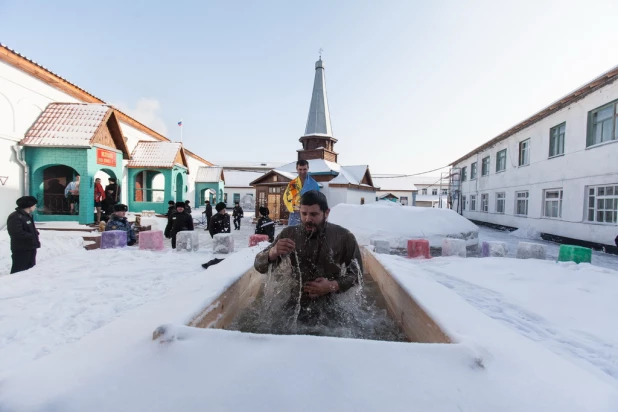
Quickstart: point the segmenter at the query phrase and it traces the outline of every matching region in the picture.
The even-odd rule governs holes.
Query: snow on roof
[[[363,165],[359,166],[341,166],[339,175],[329,182],[332,184],[347,184],[360,185],[363,179],[368,167],[367,165]]]
[[[172,168],[177,162],[175,161],[178,154],[182,147],[182,143],[172,142],[164,142],[160,141],[156,142],[144,141],[139,141],[131,155],[131,159],[128,164],[128,167],[147,167]]]
[[[97,131],[112,109],[109,105],[85,103],[50,103],[39,116],[35,122],[28,130],[21,144],[27,146],[77,146],[82,147],[91,145],[91,141]]]
[[[225,187],[244,187],[249,188],[251,187],[250,183],[255,180],[264,175],[264,172],[251,171],[225,170]]]
[[[225,179],[222,179],[223,167],[217,166],[210,167],[199,167],[196,178],[196,183],[217,183]]]

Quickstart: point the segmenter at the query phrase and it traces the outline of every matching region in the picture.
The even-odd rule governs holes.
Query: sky
[[[183,142],[188,149],[211,161],[295,162],[307,118],[318,51],[322,47],[332,126],[341,165],[369,164],[372,173],[418,173],[445,166],[593,78],[618,64],[618,1],[414,1],[316,0],[305,2],[275,1],[109,1],[101,2],[0,0],[0,41],[175,141],[180,139],[179,119],[183,120]]]

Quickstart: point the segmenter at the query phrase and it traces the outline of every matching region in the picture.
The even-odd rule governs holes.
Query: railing
[[[38,202],[39,200],[37,211],[39,214],[56,215],[66,215],[70,214],[70,208],[68,200],[63,194],[46,194],[40,195],[39,193],[38,198]],[[77,202],[75,211],[79,211],[79,205]],[[43,201],[41,203],[41,197]]]

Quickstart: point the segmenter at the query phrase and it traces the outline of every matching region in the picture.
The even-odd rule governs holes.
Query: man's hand
[[[320,277],[313,281],[308,282],[304,284],[303,291],[308,294],[310,298],[314,299],[321,296],[331,293],[339,291],[339,286],[338,282],[334,281],[330,281],[324,278]]]
[[[292,239],[284,238],[280,238],[275,244],[269,251],[268,256],[269,261],[273,262],[280,256],[290,253],[295,249],[295,243]]]

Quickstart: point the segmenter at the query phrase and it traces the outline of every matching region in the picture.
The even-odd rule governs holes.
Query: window
[[[519,166],[522,166],[529,165],[530,157],[530,139],[525,140],[519,143]]]
[[[264,207],[267,206],[266,201],[266,193],[262,191],[261,191],[259,192],[258,193],[258,203],[260,207]]]
[[[422,190],[422,195],[427,195],[427,189],[425,188],[423,189]]]
[[[438,194],[438,189],[432,189],[432,195],[434,195],[434,196]]]
[[[496,160],[496,172],[500,172],[505,170],[506,168],[506,162],[507,158],[506,157],[507,151],[508,150],[504,149],[497,153]]]
[[[448,189],[441,189],[441,193],[443,196],[447,196],[448,194]]]
[[[488,212],[488,199],[489,195],[487,194],[481,194],[481,212]]]
[[[470,209],[471,211],[475,211],[476,209],[476,195],[471,195],[470,198]]]
[[[408,205],[408,197],[406,196],[401,196],[399,200],[402,205]]]
[[[240,202],[240,193],[234,193],[233,195],[234,203]]]
[[[505,194],[506,193],[502,192],[500,193],[496,193],[496,204],[495,208],[497,214],[498,213],[504,214],[505,212]]]
[[[490,157],[489,156],[482,159],[482,176],[488,176],[489,174],[490,161]]]
[[[269,193],[279,193],[281,192],[281,188],[279,187],[269,187]]]
[[[462,170],[461,174],[461,178],[462,182],[465,181],[466,181],[467,177],[467,167],[463,167]]]
[[[466,196],[462,196],[461,201],[462,202],[461,205],[462,205],[461,210],[463,211],[467,210],[465,209],[466,205]]]
[[[223,201],[226,205],[227,204],[228,198],[228,193],[224,193],[224,197]]]
[[[544,217],[553,218],[561,218],[562,207],[563,189],[551,189],[544,191]]]
[[[365,204],[365,200],[364,197],[361,197],[360,202],[361,205],[364,205]]]
[[[589,123],[587,143],[587,147],[609,141],[616,140],[618,133],[618,122],[615,120],[618,113],[618,106],[616,101],[609,104],[589,112]]]
[[[523,191],[519,192],[516,192],[516,215],[527,216],[528,212],[528,204],[529,192],[527,191]]]
[[[476,179],[477,171],[477,163],[475,162],[471,164],[470,177],[471,180]]]
[[[549,157],[552,157],[564,154],[564,143],[566,123],[561,124],[550,129]]]
[[[588,221],[602,223],[617,223],[618,203],[618,184],[612,184],[614,185],[609,185],[593,187],[588,188],[589,193],[588,200]]]

